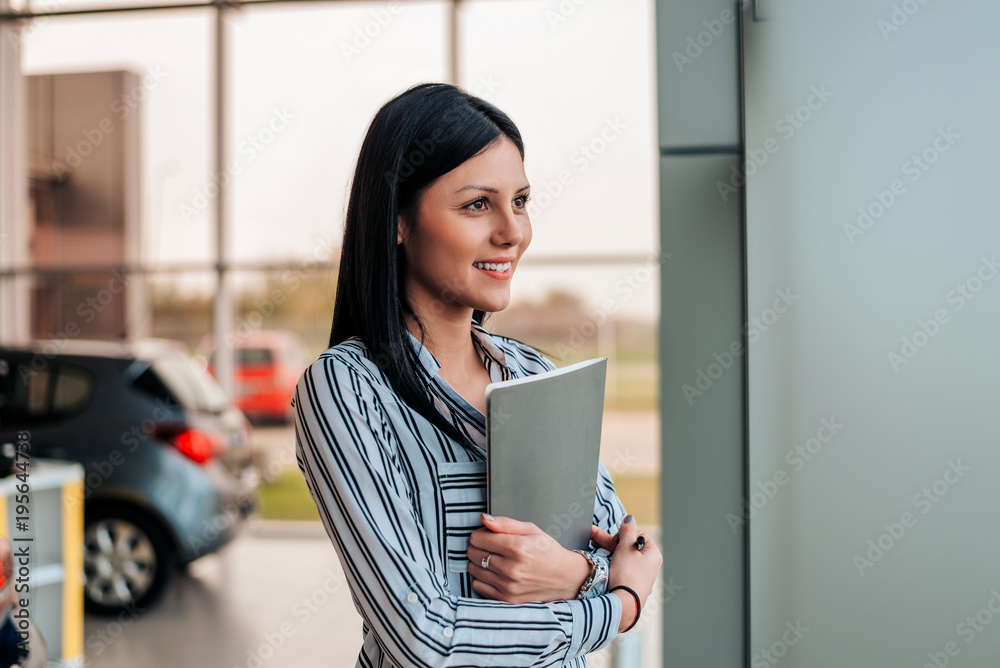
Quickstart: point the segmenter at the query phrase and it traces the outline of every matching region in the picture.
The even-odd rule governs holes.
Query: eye
[[[465,208],[472,211],[481,211],[485,210],[485,206],[488,198],[484,196],[475,200],[464,207]],[[477,207],[476,204],[482,204],[482,207]]]
[[[486,210],[489,198],[486,195],[471,202],[463,207],[464,209],[477,212]],[[525,194],[516,196],[513,201],[516,208],[522,209],[526,208],[527,203],[530,198],[530,194],[526,193]]]

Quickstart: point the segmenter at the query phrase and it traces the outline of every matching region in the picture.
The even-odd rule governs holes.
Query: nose
[[[527,218],[527,214],[521,214],[515,213],[513,209],[508,209],[499,213],[496,218],[496,222],[493,232],[493,243],[500,246],[507,245],[513,246],[519,244],[524,237],[523,226],[530,224]]]

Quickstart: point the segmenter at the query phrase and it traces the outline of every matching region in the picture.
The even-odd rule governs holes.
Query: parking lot
[[[361,620],[354,606],[335,552],[320,523],[264,521],[255,518],[235,540],[217,553],[197,560],[173,577],[162,600],[149,610],[108,618],[86,615],[85,640],[86,666],[97,668],[204,666],[259,668],[266,666],[354,666],[361,646]],[[653,463],[651,432],[646,414],[613,414],[606,420],[606,447],[601,457],[614,473],[613,461],[632,469]],[[273,471],[294,461],[294,435],[290,427],[259,427],[254,430],[254,446],[260,465]],[[642,663],[613,664],[657,666],[659,616],[652,606],[643,615],[639,633],[630,632],[633,653],[641,649]],[[609,650],[589,658],[591,666],[613,666]]]

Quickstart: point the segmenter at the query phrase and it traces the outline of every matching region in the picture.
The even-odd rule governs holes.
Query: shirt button
[[[410,592],[406,597],[406,601],[411,604],[414,604],[418,602],[418,597],[416,593],[412,592]]]
[[[443,630],[443,634],[446,638],[450,638],[454,635],[454,631],[453,628],[449,627],[445,627]]]

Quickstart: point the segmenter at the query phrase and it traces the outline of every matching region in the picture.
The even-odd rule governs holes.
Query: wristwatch
[[[608,580],[608,571],[609,565],[607,560],[603,557],[586,552],[582,550],[573,550],[584,556],[591,565],[592,569],[591,573],[582,585],[576,599],[584,600],[596,597],[602,595],[605,591]]]

